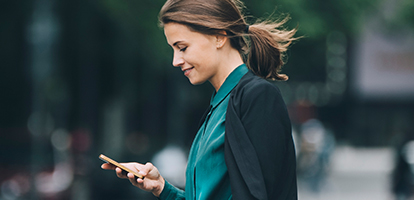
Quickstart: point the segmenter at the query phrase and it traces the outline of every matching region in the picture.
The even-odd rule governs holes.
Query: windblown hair
[[[249,69],[262,78],[274,80],[287,80],[289,76],[279,73],[284,63],[284,54],[291,43],[298,38],[293,37],[297,30],[295,29],[289,30],[281,29],[282,25],[287,22],[287,18],[280,21],[267,20],[263,21],[259,21],[251,25],[247,24],[245,17],[242,13],[245,5],[239,0],[167,0],[159,14],[160,25],[162,26],[171,22],[179,23],[187,26],[194,31],[205,34],[212,35],[223,35],[224,30],[226,33],[225,37],[228,37],[233,48],[237,49],[244,59]]]

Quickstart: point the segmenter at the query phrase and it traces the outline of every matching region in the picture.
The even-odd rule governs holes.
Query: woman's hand
[[[135,186],[145,191],[152,192],[158,198],[164,188],[165,180],[160,174],[157,168],[150,163],[146,163],[145,165],[133,162],[129,163],[120,163],[130,169],[136,171],[144,177],[143,179],[135,177],[132,173],[127,173],[121,169],[113,165],[108,163],[102,164],[101,168],[108,170],[115,170],[118,177],[121,178],[127,179]]]

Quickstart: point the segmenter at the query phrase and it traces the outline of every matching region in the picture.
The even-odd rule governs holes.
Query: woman
[[[115,169],[118,177],[129,179],[134,186],[150,192],[161,199],[297,199],[295,152],[291,134],[291,126],[285,105],[277,87],[264,79],[277,80],[287,80],[287,76],[279,73],[283,64],[282,55],[292,41],[296,30],[287,31],[278,29],[285,21],[277,23],[269,21],[248,26],[241,12],[243,5],[239,0],[167,0],[160,12],[159,18],[168,43],[174,50],[173,66],[180,68],[191,83],[195,85],[209,81],[215,89],[209,108],[205,114],[190,151],[186,174],[186,184],[185,191],[179,190],[166,181],[152,164],[122,163],[128,167],[135,169],[146,178],[137,178],[132,174],[123,175],[122,170],[109,164],[102,164],[103,169]]]

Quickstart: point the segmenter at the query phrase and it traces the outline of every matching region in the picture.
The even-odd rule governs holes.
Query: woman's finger
[[[148,162],[144,165],[139,165],[135,168],[139,171],[138,173],[142,175],[144,177],[148,176],[152,177],[154,174],[154,171],[155,173],[156,174],[158,174],[158,172],[156,172],[155,171],[156,168],[151,164],[153,163]]]
[[[101,168],[107,170],[115,170],[116,166],[113,165],[109,163],[105,163],[101,165]]]
[[[137,186],[138,186],[137,177],[135,177],[135,175],[131,173],[128,173],[127,176],[132,185]]]
[[[118,167],[117,166],[115,170],[117,175],[119,178],[129,178],[127,176],[127,172],[126,172]]]

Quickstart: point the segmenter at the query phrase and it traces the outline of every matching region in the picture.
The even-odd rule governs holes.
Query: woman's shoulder
[[[280,91],[278,87],[277,87],[275,83],[269,81],[255,75],[253,72],[250,71],[244,75],[237,86],[235,87],[234,92],[235,93],[247,94],[249,95],[257,93],[262,93],[264,92],[269,93],[274,93],[278,95],[280,95]]]

